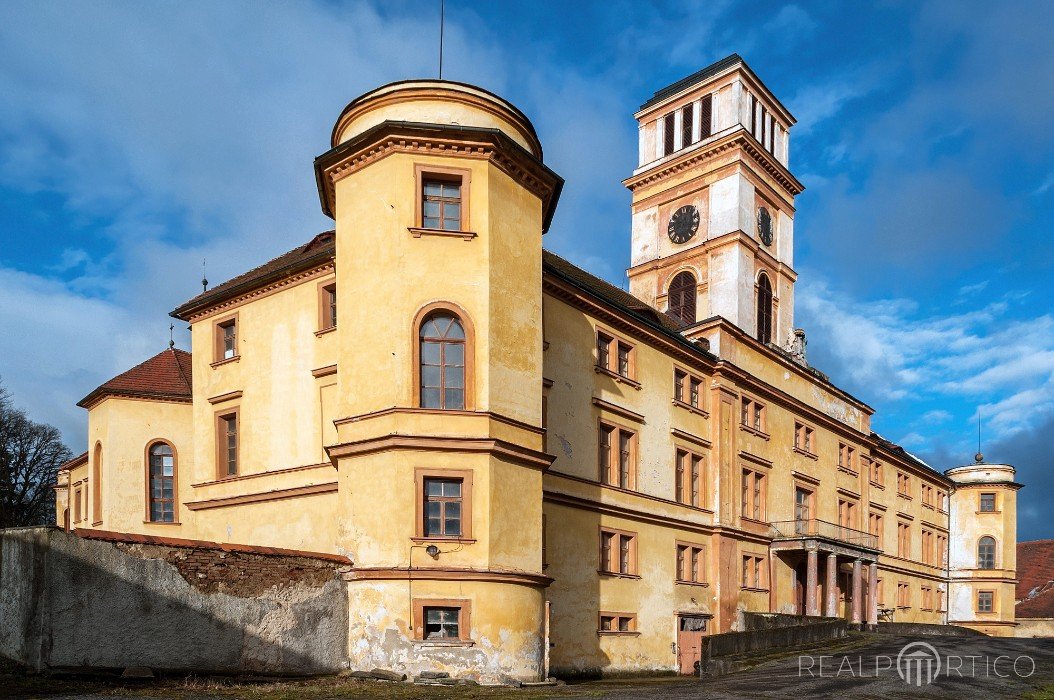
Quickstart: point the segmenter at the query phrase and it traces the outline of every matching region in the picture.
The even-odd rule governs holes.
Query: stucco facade
[[[563,181],[542,162],[542,147],[527,117],[501,98],[471,86],[441,81],[398,82],[359,97],[338,117],[329,150],[314,161],[321,202],[336,228],[249,273],[204,292],[172,312],[192,326],[193,358],[168,349],[131,377],[117,378],[86,397],[91,445],[59,478],[59,522],[75,529],[108,530],[346,555],[349,609],[348,667],[445,671],[489,682],[571,673],[691,670],[700,635],[740,628],[743,610],[841,616],[856,623],[947,621],[950,550],[957,594],[991,573],[968,565],[975,529],[958,527],[960,476],[937,472],[870,430],[872,408],[838,388],[804,361],[804,342],[793,328],[793,200],[802,188],[787,168],[792,117],[737,56],[661,91],[639,112],[641,165],[625,183],[633,193],[631,295],[588,274],[542,248]],[[1003,552],[998,575],[1012,597],[981,618],[956,615],[956,622],[1003,634],[1013,622],[1014,485],[1008,476],[997,535]],[[185,388],[153,389],[151,369],[178,368],[191,367]],[[679,244],[667,230],[676,211],[688,206],[700,224]],[[671,310],[670,279],[686,270],[694,284]],[[771,305],[758,303],[761,274],[771,283]],[[671,122],[679,133],[664,153],[664,127]],[[770,331],[760,335],[758,319],[771,313]],[[772,228],[758,228],[763,206]]]

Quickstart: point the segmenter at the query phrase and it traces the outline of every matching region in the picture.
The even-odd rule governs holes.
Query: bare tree
[[[8,392],[0,385],[0,528],[53,523],[54,498],[52,489],[59,466],[72,457],[72,453],[62,442],[60,432],[52,426],[34,422],[24,412],[11,406]]]

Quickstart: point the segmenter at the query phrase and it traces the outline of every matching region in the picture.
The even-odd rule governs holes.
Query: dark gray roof
[[[736,52],[693,74],[655,92],[651,98],[640,107],[641,111],[698,83],[702,82],[739,63],[746,65],[742,58]]]

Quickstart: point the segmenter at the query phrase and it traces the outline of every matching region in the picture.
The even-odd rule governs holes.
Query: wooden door
[[[677,619],[677,643],[679,666],[680,673],[684,675],[698,675],[701,658],[703,638],[706,634],[707,620],[706,616],[679,615]]]

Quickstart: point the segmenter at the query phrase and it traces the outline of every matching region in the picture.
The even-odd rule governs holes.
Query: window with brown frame
[[[436,174],[425,174],[422,179],[421,202],[421,227],[427,229],[453,231],[462,231],[462,178],[455,176],[443,176]]]
[[[74,489],[73,518],[73,522],[80,522],[82,519],[82,490],[80,486],[76,486]]]
[[[415,473],[416,507],[416,521],[414,539],[419,540],[437,539],[442,540],[472,541],[472,490],[473,474],[471,470],[416,468]]]
[[[336,282],[324,283],[319,285],[319,330],[322,331],[331,329],[336,327],[337,321],[337,305]]]
[[[749,554],[742,557],[742,588],[756,590],[767,590],[766,559],[762,556]]]
[[[437,310],[426,316],[419,329],[419,401],[422,408],[461,410],[466,408],[466,332],[460,318],[449,310]]]
[[[701,97],[700,108],[700,138],[705,139],[712,135],[712,95],[708,94]]]
[[[773,291],[771,283],[768,277],[764,272],[758,276],[757,291],[757,309],[756,313],[757,331],[757,339],[764,344],[772,343],[773,315]]]
[[[766,409],[765,405],[754,399],[743,396],[741,402],[741,426],[747,429],[758,433],[765,434],[767,425],[766,416]]]
[[[766,479],[764,474],[750,469],[743,469],[741,481],[741,516],[761,522],[765,519],[766,503],[765,485]]]
[[[689,271],[683,271],[676,274],[669,286],[667,307],[669,314],[687,324],[692,324],[696,322],[697,292],[697,285],[695,277]]]
[[[902,472],[898,472],[897,477],[897,487],[899,496],[910,497],[910,476]]]
[[[856,475],[857,474],[856,459],[856,449],[844,443],[839,443],[838,464],[838,468],[843,471]]]
[[[631,490],[636,488],[637,435],[634,431],[602,421],[599,426],[598,445],[599,479],[605,484]]]
[[[979,591],[977,595],[977,613],[994,613],[994,591]]]
[[[462,479],[424,478],[424,537],[441,537],[460,538],[462,534],[462,508],[463,502]]]
[[[845,499],[839,499],[838,505],[839,526],[843,528],[852,529],[857,529],[857,517],[858,505],[856,501]]]
[[[636,533],[606,528],[602,528],[600,532],[600,560],[599,573],[614,575],[637,576],[637,546]]]
[[[875,536],[876,540],[876,545],[879,549],[883,549],[883,517],[880,513],[874,512],[869,513],[869,533]]]
[[[921,609],[925,611],[929,611],[933,610],[933,590],[931,586],[921,586]]]
[[[438,643],[451,642],[470,642],[471,624],[471,604],[469,600],[453,599],[415,599],[413,603],[414,635],[415,640]]]
[[[619,378],[635,382],[635,366],[634,347],[628,343],[598,329],[596,334],[597,356],[597,368]]]
[[[239,473],[239,437],[238,410],[218,414],[216,423],[217,451],[217,466],[218,478],[225,478],[235,476]]]
[[[675,500],[680,503],[697,507],[702,507],[704,502],[704,495],[702,491],[702,486],[705,481],[704,470],[704,460],[701,454],[678,448],[675,453]]]
[[[946,595],[945,591],[938,588],[937,593],[937,599],[938,611],[942,612],[946,611]]]
[[[674,369],[674,399],[675,403],[695,409],[702,410],[701,401],[702,380],[698,377],[689,373],[679,369]]]
[[[814,429],[806,424],[799,422],[795,422],[794,447],[795,449],[810,456],[815,456]]]
[[[910,527],[909,523],[903,522],[897,522],[898,531],[897,550],[897,556],[904,558],[910,558]]]
[[[938,534],[936,537],[937,559],[938,566],[944,567],[947,566],[947,556],[948,538],[944,535]]]
[[[925,484],[921,484],[921,501],[923,506],[931,509],[935,507],[935,492],[932,486]]]
[[[939,510],[943,512],[947,512],[948,508],[948,494],[943,491],[937,491],[937,506]]]
[[[598,618],[598,634],[605,635],[630,634],[636,634],[636,615],[629,613],[619,613],[600,611]]]
[[[996,512],[996,493],[981,493],[979,497],[979,512]]]
[[[216,322],[214,327],[215,343],[215,354],[214,358],[215,362],[221,362],[235,358],[239,356],[237,339],[238,333],[237,324],[239,323],[236,316]]]
[[[870,482],[880,486],[884,484],[883,466],[882,463],[877,460],[871,460],[870,465]]]
[[[171,523],[175,521],[175,455],[171,445],[164,442],[155,442],[148,450],[148,466],[149,482],[148,486],[149,502],[149,521],[159,523]]]
[[[921,534],[922,556],[922,562],[925,564],[934,564],[934,533],[931,531],[926,529],[922,529]]]
[[[706,583],[705,568],[705,546],[679,542],[676,546],[676,580],[680,583]]]
[[[909,583],[901,581],[897,586],[897,607],[900,608],[905,609],[910,607],[910,590]]]

